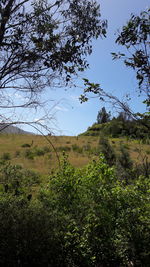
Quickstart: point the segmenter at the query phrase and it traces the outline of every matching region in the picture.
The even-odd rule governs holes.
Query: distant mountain
[[[0,134],[4,133],[9,134],[33,134],[33,133],[25,131],[15,126],[11,125],[10,125],[7,123],[0,123]]]

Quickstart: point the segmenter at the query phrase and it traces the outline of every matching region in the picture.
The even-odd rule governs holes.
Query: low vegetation
[[[111,118],[111,112],[107,113],[107,112],[104,107],[98,112],[97,121],[97,122],[87,129],[88,130],[80,135],[83,136],[99,136],[101,132],[102,133],[107,136],[112,138],[116,138],[125,137],[132,139],[141,139],[143,143],[145,143],[150,144],[150,130],[149,132],[150,126],[150,122],[148,118],[137,119],[135,120],[127,114],[124,112],[120,112],[118,116],[116,117]]]
[[[71,266],[78,267],[85,266],[89,267],[104,266],[119,267],[134,266],[141,266],[148,267],[150,258],[149,255],[150,248],[149,237],[149,215],[150,211],[149,200],[149,181],[148,176],[141,174],[135,176],[129,163],[124,164],[120,156],[119,160],[121,168],[126,172],[118,172],[117,166],[110,166],[105,159],[100,153],[98,160],[93,160],[86,166],[82,168],[74,168],[68,161],[67,157],[64,153],[61,162],[60,170],[51,173],[48,177],[48,182],[43,184],[41,178],[30,171],[25,170],[20,166],[16,165],[12,165],[7,162],[1,162],[0,213],[0,262],[1,266],[49,266],[53,267],[58,266]],[[127,171],[130,166],[131,172],[126,175]],[[38,189],[35,193],[34,189],[38,184]]]
[[[64,150],[68,155],[69,161],[73,166],[78,167],[82,167],[89,163],[92,159],[96,159],[99,157],[99,153],[103,152],[104,147],[100,149],[100,140],[103,139],[103,133],[100,138],[100,136],[77,136],[79,137],[61,136],[56,137],[54,136],[50,136],[48,137],[55,147],[55,152],[52,147],[42,136],[30,135],[22,135],[0,134],[0,145],[1,149],[0,154],[0,160],[8,161],[13,164],[18,164],[25,168],[38,172],[43,175],[46,175],[51,172],[52,169],[56,169],[59,165],[58,159],[56,153],[57,153],[60,158]],[[118,154],[119,153],[121,145],[125,146],[132,160],[137,164],[141,163],[143,160],[144,162],[147,157],[150,161],[150,150],[148,142],[149,142],[147,138],[147,144],[141,139],[133,139],[126,137],[122,137],[118,138],[109,138],[110,146],[104,149],[110,154],[110,147],[116,152],[114,153]]]
[[[95,267],[99,266],[110,267],[149,267],[150,257],[150,225],[149,221],[150,207],[150,160],[149,137],[140,139],[120,135],[115,138],[106,134],[105,127],[110,127],[111,122],[104,122],[100,125],[95,125],[99,132],[99,136],[89,136],[83,135],[76,137],[59,136],[61,137],[48,136],[49,142],[41,136],[31,135],[18,135],[0,134],[0,141],[1,150],[0,157],[0,266],[45,266],[56,267],[60,266],[69,267]],[[52,143],[55,149],[50,145]]]

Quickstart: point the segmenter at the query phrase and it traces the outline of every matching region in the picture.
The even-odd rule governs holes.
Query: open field
[[[49,141],[54,145],[56,152],[53,148],[43,136],[33,135],[22,135],[0,134],[0,158],[7,160],[14,164],[21,164],[23,168],[31,169],[38,172],[42,174],[48,174],[52,169],[56,169],[58,167],[58,163],[57,154],[60,159],[64,150],[69,158],[71,164],[76,167],[81,167],[87,164],[90,160],[98,157],[99,153],[98,147],[99,137],[85,136],[76,137],[66,136],[52,136],[48,137]],[[128,140],[124,138],[114,138],[109,140],[111,144],[117,153],[120,144],[123,143],[128,150],[132,158],[135,162],[140,163],[146,157],[150,160],[150,144],[141,144],[141,140]]]

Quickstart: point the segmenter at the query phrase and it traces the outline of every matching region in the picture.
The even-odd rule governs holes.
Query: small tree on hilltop
[[[110,121],[110,117],[111,115],[109,111],[108,114],[105,108],[106,107],[101,107],[103,108],[98,112],[97,119],[97,123],[100,124],[105,123],[109,121]]]

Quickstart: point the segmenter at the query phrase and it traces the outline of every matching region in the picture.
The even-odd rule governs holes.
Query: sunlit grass
[[[54,170],[59,167],[58,156],[60,160],[64,149],[68,155],[69,160],[72,165],[76,167],[81,167],[87,164],[92,159],[97,158],[98,154],[94,152],[98,146],[99,137],[85,136],[76,137],[66,136],[50,136],[48,137],[50,144],[44,137],[37,135],[24,135],[4,134],[0,134],[0,158],[6,152],[10,154],[10,162],[14,164],[20,164],[23,168],[31,169],[45,175],[49,173],[54,169]],[[140,140],[128,140],[125,138],[110,138],[110,143],[118,154],[120,144],[124,144],[128,150],[133,160],[138,163],[142,162],[142,161],[145,156],[150,160],[150,145],[142,144]],[[28,158],[25,155],[28,150],[32,152],[36,151],[36,149],[45,149],[45,155],[35,155]],[[23,147],[24,144],[27,144],[31,147]],[[53,148],[50,143],[54,146],[56,151],[55,152]]]

